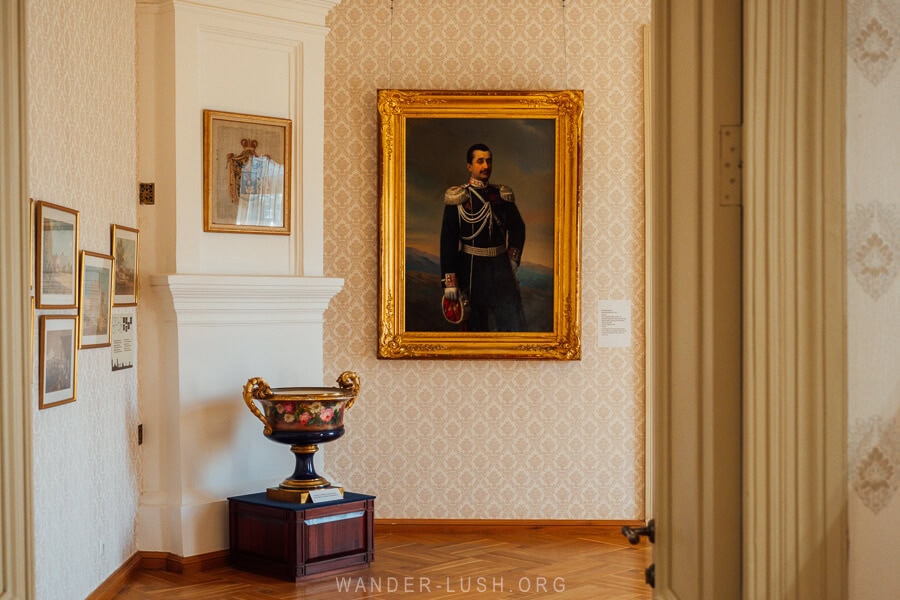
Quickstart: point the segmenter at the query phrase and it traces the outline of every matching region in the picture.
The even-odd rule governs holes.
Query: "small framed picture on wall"
[[[93,348],[110,346],[110,325],[112,290],[113,257],[88,251],[81,251],[81,312],[79,342],[79,348]]]
[[[41,315],[40,320],[39,361],[39,408],[42,409],[76,401],[77,364],[76,337],[77,333],[77,317],[73,315]]]
[[[79,228],[79,214],[77,210],[72,209],[42,201],[35,201],[35,268],[36,272],[34,277],[36,308],[46,308],[61,309],[77,307],[77,251]]]
[[[289,119],[204,110],[204,232],[246,233],[289,235],[291,231],[291,160],[292,123]]]
[[[113,306],[137,306],[138,278],[139,232],[137,229],[113,224],[111,231],[111,249],[114,260],[114,279]]]

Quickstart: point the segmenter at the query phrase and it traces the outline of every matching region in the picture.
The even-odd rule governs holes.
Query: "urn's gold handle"
[[[348,403],[345,410],[349,410],[355,402],[357,396],[360,388],[360,380],[357,374],[351,371],[345,371],[337,378],[337,382],[342,389],[351,391],[353,395],[352,399]]]
[[[272,394],[269,384],[262,378],[256,377],[248,380],[243,389],[243,397],[245,402],[250,410],[264,425],[264,435],[268,436],[272,434],[273,430],[271,426],[254,402],[254,397],[264,399],[270,397]]]

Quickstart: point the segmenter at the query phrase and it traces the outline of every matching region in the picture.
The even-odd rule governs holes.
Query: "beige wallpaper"
[[[32,197],[80,210],[80,249],[110,253],[110,224],[135,225],[135,142],[134,3],[118,0],[66,1],[30,0],[26,4],[28,94],[27,98],[29,193]],[[78,350],[77,397],[76,402],[38,411],[36,383],[30,397],[33,425],[35,562],[37,599],[85,598],[137,550],[134,529],[140,489],[136,437],[138,419],[136,369],[111,372],[110,348]],[[37,317],[54,312],[72,315],[76,311],[37,310]],[[134,309],[114,309],[132,315]]]
[[[900,103],[900,65],[900,3],[896,0],[852,0],[848,1],[847,134],[848,388],[848,454],[850,543],[850,599],[900,598],[900,546],[882,533],[900,531],[900,345],[900,218]]]
[[[328,472],[352,490],[378,495],[378,518],[627,519],[642,517],[644,502],[644,280],[641,25],[649,21],[649,1],[539,0],[496,0],[475,4],[458,0],[393,0],[360,0],[345,0],[329,14],[326,53],[325,275],[345,278],[345,286],[326,312],[324,377],[331,381],[342,369],[356,369],[362,379],[362,395],[348,416],[346,436],[326,446]],[[583,195],[583,359],[577,362],[396,360],[376,360],[376,303],[378,272],[378,224],[376,90],[380,88],[431,89],[583,89],[586,93]],[[625,350],[598,347],[597,305],[601,299],[629,299],[633,305],[634,344]]]

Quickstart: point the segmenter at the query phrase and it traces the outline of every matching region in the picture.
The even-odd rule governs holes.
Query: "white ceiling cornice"
[[[326,18],[331,9],[338,5],[341,0],[254,0],[250,2],[243,0],[137,0],[137,9],[158,8],[177,5],[188,6],[193,5],[214,8],[233,12],[249,14],[299,23],[324,27]]]

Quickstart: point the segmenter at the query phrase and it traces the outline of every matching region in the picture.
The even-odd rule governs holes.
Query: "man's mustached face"
[[[472,161],[466,165],[471,177],[480,181],[487,182],[491,176],[492,166],[492,157],[490,152],[478,150],[473,151]]]

